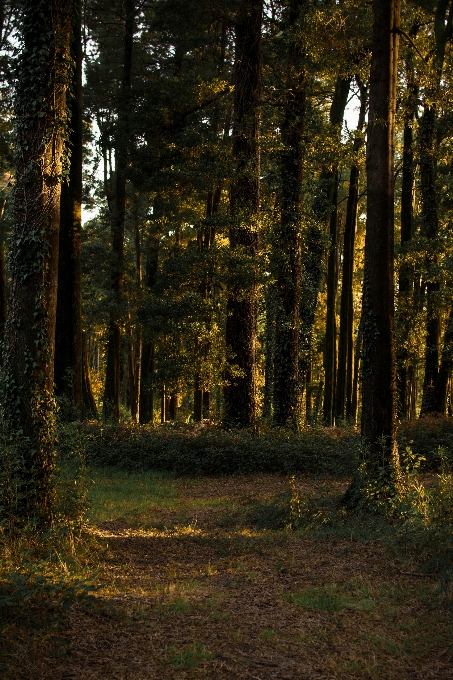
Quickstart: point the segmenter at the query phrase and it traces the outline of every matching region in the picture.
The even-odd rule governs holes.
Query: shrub
[[[298,433],[270,430],[260,433],[245,430],[225,432],[215,426],[164,426],[153,429],[147,426],[112,426],[89,424],[85,428],[86,439],[87,461],[91,464],[102,466],[114,466],[129,470],[147,470],[152,469],[170,471],[178,475],[222,475],[259,472],[292,473],[298,471],[317,474],[351,475],[356,466],[356,453],[360,437],[354,432],[345,430],[309,430]]]

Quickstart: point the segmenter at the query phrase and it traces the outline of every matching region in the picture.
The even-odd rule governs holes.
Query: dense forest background
[[[6,678],[264,678],[334,677],[338,679],[452,677],[453,379],[453,149],[452,64],[453,0],[51,0],[0,0],[0,676]]]
[[[81,0],[71,4],[67,149],[62,171],[55,361],[55,389],[64,417],[101,417],[108,421],[130,420],[142,423],[210,419],[231,426],[253,424],[259,417],[280,426],[357,423],[361,409],[364,254],[365,227],[367,220],[367,178],[365,164],[373,18],[372,4],[351,0],[297,0],[262,2],[152,0],[112,2]],[[394,169],[394,258],[397,418],[410,420],[427,413],[451,413],[451,374],[453,323],[451,284],[451,184],[452,172],[451,41],[453,6],[448,0],[406,0],[402,3],[397,71]],[[11,233],[15,215],[11,193],[15,183],[13,92],[18,81],[18,36],[23,35],[19,2],[1,2],[2,94],[1,139],[2,264],[1,324],[6,318],[11,291]]]

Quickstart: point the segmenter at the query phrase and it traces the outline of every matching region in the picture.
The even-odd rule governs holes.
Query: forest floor
[[[340,522],[330,530],[326,508],[342,515],[338,500],[348,481],[296,476],[292,493],[313,503],[312,528],[289,531],[278,527],[278,499],[290,498],[288,478],[274,474],[225,478],[177,479],[151,473],[132,475],[106,470],[93,471],[91,529],[101,547],[98,582],[102,584],[93,606],[75,605],[65,612],[59,626],[57,648],[53,638],[16,646],[10,678],[130,680],[199,678],[255,680],[314,679],[402,679],[453,678],[453,623],[451,593],[439,589],[438,579],[418,573],[405,556],[390,548],[378,530],[360,520]],[[324,499],[318,508],[316,499]]]

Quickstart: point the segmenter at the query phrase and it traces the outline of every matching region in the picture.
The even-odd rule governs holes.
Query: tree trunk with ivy
[[[398,47],[398,32],[400,16],[400,0],[373,0],[374,17],[370,82],[369,119],[367,142],[367,220],[365,246],[362,323],[363,353],[362,386],[362,414],[361,433],[369,449],[369,469],[374,472],[382,466],[389,478],[398,464],[395,409],[396,402],[394,319],[394,141]]]
[[[14,439],[22,460],[18,470],[18,495],[15,511],[16,516],[35,519],[41,525],[49,524],[52,517],[54,459],[55,405],[53,394],[55,333],[58,273],[59,209],[67,117],[66,95],[71,76],[70,44],[72,0],[22,0],[22,31],[23,49],[18,63],[16,97],[17,137],[17,165],[14,195],[14,226],[10,258],[11,287],[9,312],[6,326],[2,404],[7,430]]]
[[[241,4],[236,16],[235,34],[236,38],[234,79],[235,83],[233,122],[233,157],[236,168],[230,191],[230,208],[232,224],[229,235],[230,246],[233,251],[240,252],[252,262],[258,255],[259,241],[256,221],[259,213],[259,141],[262,67],[261,44],[261,33],[263,1],[249,0]],[[247,426],[253,423],[256,410],[256,386],[257,294],[256,286],[253,282],[245,292],[238,284],[229,293],[227,304],[226,342],[229,359],[226,371],[227,384],[224,390],[224,422],[226,426]]]

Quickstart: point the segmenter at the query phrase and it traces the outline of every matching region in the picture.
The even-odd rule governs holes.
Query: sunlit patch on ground
[[[411,567],[389,553],[370,527],[328,522],[339,514],[338,499],[348,480],[301,478],[295,480],[301,499],[306,493],[310,505],[306,527],[294,532],[273,528],[275,502],[288,492],[288,478],[268,475],[179,481],[165,476],[135,476],[114,507],[119,473],[95,472],[97,476],[91,513],[92,531],[105,548],[99,559],[101,590],[92,606],[77,605],[66,613],[62,633],[62,654],[19,662],[9,679],[34,677],[58,680],[67,678],[131,680],[189,678],[271,680],[369,679],[453,678],[452,652],[453,624],[450,597],[431,576],[412,575]]]

